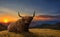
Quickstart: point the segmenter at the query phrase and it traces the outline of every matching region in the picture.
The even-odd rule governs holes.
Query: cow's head
[[[35,11],[34,10],[33,16],[21,16],[18,11],[18,16],[22,18],[22,19],[25,23],[30,24],[32,20],[35,15]]]

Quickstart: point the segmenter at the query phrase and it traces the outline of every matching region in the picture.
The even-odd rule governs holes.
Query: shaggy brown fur
[[[23,32],[24,31],[24,22],[22,22],[22,20],[19,19],[19,20],[13,23],[12,23],[8,26],[8,31],[10,31],[10,32]],[[22,23],[21,23],[22,22]]]
[[[16,22],[12,23],[8,26],[8,31],[13,32],[21,33],[22,32],[28,32],[28,29],[31,22],[33,18],[33,16],[26,16],[22,17],[22,19],[17,20]],[[19,16],[21,17],[20,15]]]

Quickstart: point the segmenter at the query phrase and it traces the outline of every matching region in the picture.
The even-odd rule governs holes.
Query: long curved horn
[[[35,16],[35,12],[34,10],[33,17]]]
[[[18,11],[18,16],[21,17],[22,17],[19,13]]]

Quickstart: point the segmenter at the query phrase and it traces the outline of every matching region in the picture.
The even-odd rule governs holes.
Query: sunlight
[[[1,23],[5,23],[14,22],[18,20],[18,18],[10,16],[8,16],[4,15],[6,16],[2,16],[1,15],[0,20]]]
[[[6,19],[5,18],[4,23],[8,23],[8,19]]]

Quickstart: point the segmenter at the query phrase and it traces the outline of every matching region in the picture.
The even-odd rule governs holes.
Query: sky
[[[3,15],[4,17],[7,16],[11,16],[11,18],[15,17],[13,18],[18,18],[18,14],[17,16],[18,10],[20,12],[22,16],[25,15],[32,15],[34,11],[36,11],[36,15],[55,15],[53,16],[58,15],[60,15],[60,0],[0,0],[0,19]]]

